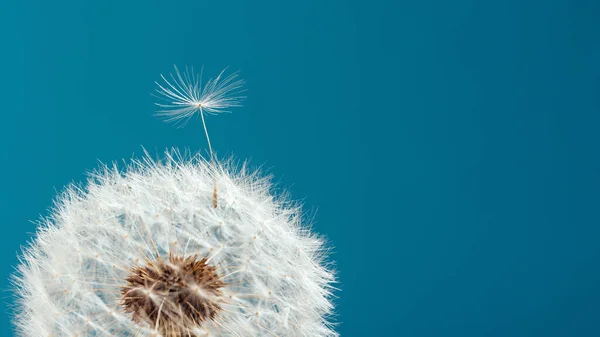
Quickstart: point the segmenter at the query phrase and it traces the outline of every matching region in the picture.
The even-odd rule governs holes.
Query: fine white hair
[[[241,102],[245,97],[241,95],[245,81],[240,79],[237,71],[225,76],[226,69],[224,69],[214,78],[209,79],[206,83],[202,83],[202,72],[198,74],[194,73],[194,69],[186,67],[183,73],[174,65],[175,72],[167,76],[161,75],[163,83],[155,82],[157,87],[155,96],[162,101],[155,103],[160,109],[156,114],[167,122],[172,122],[179,126],[184,126],[193,116],[197,114],[203,117],[203,113],[214,114],[228,112],[230,108],[241,107]]]
[[[66,336],[159,336],[157,327],[135,323],[122,307],[120,290],[131,268],[153,258],[167,259],[169,252],[184,256],[197,255],[207,257],[226,283],[222,309],[214,320],[207,320],[190,332],[192,336],[337,336],[330,321],[332,310],[331,298],[335,279],[323,240],[312,232],[305,222],[300,206],[280,194],[274,194],[270,179],[242,164],[236,166],[232,161],[210,162],[197,155],[191,156],[168,150],[163,160],[154,160],[147,154],[140,160],[134,160],[122,170],[115,166],[103,166],[92,174],[84,186],[71,185],[60,195],[50,216],[42,220],[36,237],[24,251],[14,279],[17,291],[17,313],[15,321],[19,335],[31,337]],[[213,207],[215,183],[218,190],[218,207]]]

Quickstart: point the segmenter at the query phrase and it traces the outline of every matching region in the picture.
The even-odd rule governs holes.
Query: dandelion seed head
[[[70,185],[57,200],[52,214],[42,221],[35,239],[24,252],[14,280],[18,295],[16,323],[19,335],[28,337],[67,336],[310,336],[337,336],[329,320],[333,309],[331,299],[335,277],[328,263],[324,241],[308,229],[299,206],[283,196],[274,194],[269,179],[243,165],[237,167],[232,161],[209,162],[198,156],[188,156],[170,150],[163,160],[153,160],[147,155],[141,160],[133,160],[123,171],[113,166],[104,166],[94,172],[84,186]],[[219,191],[218,207],[213,207],[215,182]]]

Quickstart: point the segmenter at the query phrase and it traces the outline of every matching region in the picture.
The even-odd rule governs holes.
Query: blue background
[[[207,120],[213,143],[221,155],[233,154],[263,165],[316,215],[315,230],[326,235],[334,246],[341,291],[337,293],[338,331],[344,336],[600,336],[600,114],[600,2],[590,0],[508,1],[341,1],[59,1],[3,0],[0,4],[0,114],[2,232],[0,236],[1,280],[6,280],[17,262],[16,253],[36,228],[30,221],[46,213],[55,193],[71,181],[81,181],[96,164],[141,155],[142,145],[155,154],[171,146],[207,149],[199,120],[179,130],[152,117],[154,81],[172,69],[172,64],[205,66],[205,73],[214,74],[225,66],[241,70],[249,95],[244,108]],[[8,312],[0,317],[0,336],[12,335]],[[4,303],[11,303],[10,292],[5,291]]]

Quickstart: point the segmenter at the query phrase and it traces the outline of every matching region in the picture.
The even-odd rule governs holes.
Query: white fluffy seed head
[[[238,169],[230,162],[212,164],[197,156],[188,158],[173,150],[161,161],[152,161],[148,155],[141,161],[133,161],[123,172],[116,168],[103,167],[92,175],[85,187],[69,186],[57,201],[53,214],[42,221],[37,236],[24,253],[15,278],[18,298],[18,312],[15,320],[19,335],[35,337],[62,336],[175,336],[184,332],[187,336],[337,336],[328,320],[332,312],[331,293],[334,276],[326,260],[323,242],[303,224],[300,207],[272,194],[270,181],[256,172],[248,172],[244,164]],[[217,314],[201,322],[176,318],[186,310],[176,309],[182,304],[163,294],[179,289],[160,289],[152,282],[135,294],[147,297],[161,309],[156,320],[134,320],[124,305],[123,296],[131,273],[151,261],[162,261],[168,264],[170,254],[183,258],[198,255],[219,277],[219,290],[212,293],[191,283],[190,288],[198,290],[198,296],[209,298]],[[213,207],[213,194],[215,183],[218,189],[218,207]],[[179,272],[182,261],[170,265],[174,273]],[[176,328],[160,328],[167,323]]]

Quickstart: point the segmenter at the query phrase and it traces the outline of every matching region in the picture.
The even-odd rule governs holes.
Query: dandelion
[[[13,280],[17,291],[17,312],[15,323],[20,336],[34,337],[63,336],[146,336],[178,337],[223,336],[337,336],[330,321],[333,308],[331,301],[335,280],[323,239],[311,231],[299,205],[274,192],[270,178],[248,168],[246,164],[236,165],[233,160],[221,161],[171,150],[166,152],[163,160],[154,160],[147,152],[141,160],[134,159],[124,168],[104,165],[92,173],[85,185],[70,185],[58,198],[50,215],[40,221],[38,233],[32,243],[25,249]],[[202,105],[191,110],[192,104],[172,111],[172,118],[198,112],[219,112],[240,102],[226,96],[242,83],[228,76],[221,82],[221,74],[201,89],[199,78],[177,72],[176,81],[160,88],[175,104],[189,99]],[[215,196],[218,185],[220,202],[216,205]]]
[[[58,198],[53,214],[41,222],[37,237],[25,251],[16,279],[20,310],[16,323],[21,336],[165,336],[337,336],[327,321],[332,309],[330,301],[334,276],[327,263],[323,241],[305,226],[300,207],[272,194],[270,180],[242,165],[238,168],[230,161],[222,162],[216,167],[199,156],[186,156],[171,150],[163,160],[152,160],[147,154],[144,160],[133,160],[125,170],[105,166],[93,173],[85,186],[71,186]],[[214,176],[218,180],[221,202],[218,208],[211,207],[211,193]]]

